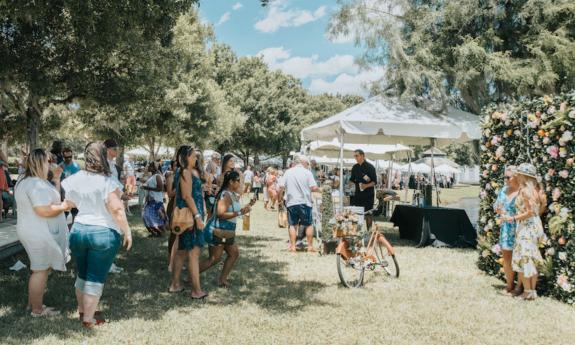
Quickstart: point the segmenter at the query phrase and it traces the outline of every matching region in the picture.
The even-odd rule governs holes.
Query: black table
[[[471,223],[464,209],[460,209],[437,207],[418,207],[406,205],[396,205],[392,216],[390,220],[394,225],[399,227],[400,238],[412,240],[418,243],[417,247],[421,247],[426,246],[432,243],[434,238],[450,246],[457,247],[475,247],[477,243],[477,234]]]

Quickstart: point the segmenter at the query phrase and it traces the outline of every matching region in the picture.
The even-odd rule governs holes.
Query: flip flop
[[[197,297],[191,296],[191,299],[194,300],[203,300],[207,297],[208,297],[209,294],[207,293],[205,293],[201,296]]]
[[[174,291],[173,291],[169,289],[168,288],[168,293],[172,294],[176,294],[181,293],[185,291],[185,287],[180,287],[180,288]]]

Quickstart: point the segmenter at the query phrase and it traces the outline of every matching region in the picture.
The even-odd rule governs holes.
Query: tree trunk
[[[121,171],[123,171],[124,160],[125,150],[125,146],[122,142],[119,146],[118,151],[118,155],[116,159],[116,164],[119,168],[120,166]]]
[[[259,156],[256,152],[254,155],[254,166],[259,168],[260,164],[260,161]]]
[[[37,110],[30,106],[27,108],[26,115],[27,140],[29,152],[34,149],[38,148],[38,139],[40,123],[40,115]]]
[[[155,137],[150,137],[146,139],[149,154],[148,159],[150,161],[155,161],[155,155],[156,157],[155,150]]]
[[[289,157],[289,151],[288,153],[284,152],[281,156],[282,156],[282,168],[285,169],[287,168],[287,161]]]

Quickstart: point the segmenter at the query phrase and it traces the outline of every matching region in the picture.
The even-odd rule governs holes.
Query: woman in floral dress
[[[515,238],[516,226],[515,222],[502,221],[500,225],[500,236],[499,243],[503,257],[503,265],[506,281],[506,292],[515,295],[521,294],[521,281],[519,281],[514,291],[514,282],[515,274],[512,268],[512,254],[515,242]],[[505,181],[506,185],[500,190],[494,207],[499,216],[515,216],[517,212],[516,207],[516,201],[519,189],[519,185],[516,176],[517,167],[513,166],[508,166],[505,171]]]
[[[532,164],[524,163],[517,168],[517,177],[520,187],[519,193],[516,204],[517,212],[516,216],[506,216],[501,218],[503,220],[516,222],[516,236],[512,259],[513,270],[519,273],[519,278],[522,282],[524,287],[524,292],[522,297],[527,300],[534,300],[537,296],[536,287],[539,269],[543,263],[543,258],[540,251],[540,246],[547,242],[547,238],[543,230],[543,226],[539,215],[541,207],[546,201],[542,194],[538,193],[538,187],[535,167]]]

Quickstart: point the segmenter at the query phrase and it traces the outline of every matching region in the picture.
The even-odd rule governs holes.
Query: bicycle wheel
[[[345,287],[352,288],[358,288],[362,286],[363,282],[364,274],[364,270],[363,259],[360,255],[356,254],[352,256],[346,260],[341,254],[337,254],[337,269],[339,277],[341,282]]]
[[[375,245],[375,252],[380,265],[385,273],[390,276],[395,278],[399,278],[400,271],[398,263],[395,255],[391,255],[385,247],[385,246],[378,242]]]

